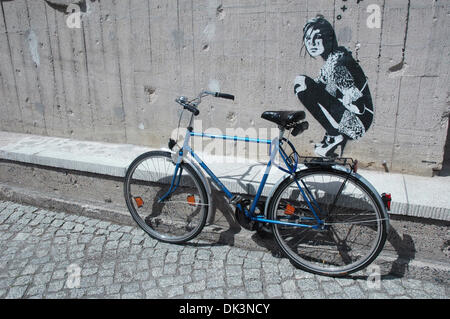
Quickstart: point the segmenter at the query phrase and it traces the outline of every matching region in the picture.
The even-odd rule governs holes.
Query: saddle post
[[[279,131],[279,141],[281,141],[284,135],[285,129],[285,127],[280,125],[278,125]]]

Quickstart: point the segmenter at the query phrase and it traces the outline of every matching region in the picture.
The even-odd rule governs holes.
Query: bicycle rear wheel
[[[198,174],[187,164],[182,162],[179,166],[175,176],[176,166],[172,160],[172,153],[161,151],[153,151],[141,155],[132,162],[127,171],[124,184],[124,193],[127,206],[133,218],[142,229],[152,237],[164,242],[175,243],[185,242],[197,236],[205,225],[208,211],[208,197],[204,186]]]
[[[382,249],[386,240],[387,218],[383,209],[372,190],[368,186],[355,176],[347,173],[329,168],[313,168],[296,173],[295,178],[289,177],[281,183],[275,192],[271,203],[270,218],[285,223],[292,223],[293,225],[272,224],[274,235],[280,248],[297,267],[313,273],[331,276],[342,276],[362,269],[371,263],[378,255]],[[318,224],[316,217],[309,206],[312,206],[317,215],[324,223],[322,227],[315,228]],[[308,200],[304,200],[303,191]],[[298,187],[296,179],[302,189]]]

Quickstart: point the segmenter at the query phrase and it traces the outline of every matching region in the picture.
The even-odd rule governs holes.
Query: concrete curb
[[[92,203],[94,202],[84,201],[82,202],[72,199],[45,194],[31,190],[4,184],[0,183],[0,199],[38,207],[53,211],[62,211],[74,214],[111,221],[116,223],[135,226],[135,223],[127,212],[117,208],[107,207],[107,205],[102,205],[98,202]]]

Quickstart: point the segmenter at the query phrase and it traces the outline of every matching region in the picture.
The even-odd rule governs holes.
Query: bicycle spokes
[[[186,241],[196,236],[201,230],[205,223],[208,210],[208,198],[199,176],[189,167],[185,163],[174,164],[171,158],[171,153],[155,151],[144,154],[131,165],[126,176],[125,188],[127,205],[133,217],[142,229],[153,237],[163,241],[175,243]]]
[[[274,195],[274,203],[271,218],[284,223],[280,224],[273,224],[275,238],[280,247],[291,259],[294,263],[303,269],[317,273],[338,275],[357,270],[371,262],[383,246],[386,234],[385,219],[382,214],[382,210],[375,197],[355,176],[335,170],[312,169],[297,174],[297,178],[287,180]],[[303,185],[304,193],[298,190],[298,185]],[[316,216],[321,218],[321,224],[316,220]],[[320,208],[319,212],[314,212],[315,207]]]

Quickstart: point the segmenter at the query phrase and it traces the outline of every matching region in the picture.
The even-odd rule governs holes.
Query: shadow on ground
[[[227,228],[219,233],[219,239],[213,245],[247,246],[256,245],[261,249],[270,251],[273,256],[277,258],[284,258],[283,254],[276,242],[274,236],[271,232],[263,231],[255,231],[250,239],[253,243],[238,243],[237,240],[243,240],[235,238],[237,234],[241,232],[243,228],[238,223],[235,217],[234,208],[228,202],[224,195],[215,191],[214,198],[216,205],[216,209],[220,210],[226,220]],[[391,225],[389,229],[386,245],[393,247],[396,259],[392,261],[387,261],[377,262],[381,269],[381,279],[387,280],[405,276],[408,271],[409,263],[416,258],[416,249],[414,241],[412,237],[406,234],[401,234]],[[364,271],[356,273],[359,275],[349,275],[348,278],[359,279],[367,279],[371,274]],[[217,230],[222,229],[218,227]],[[362,275],[359,273],[365,273]]]

